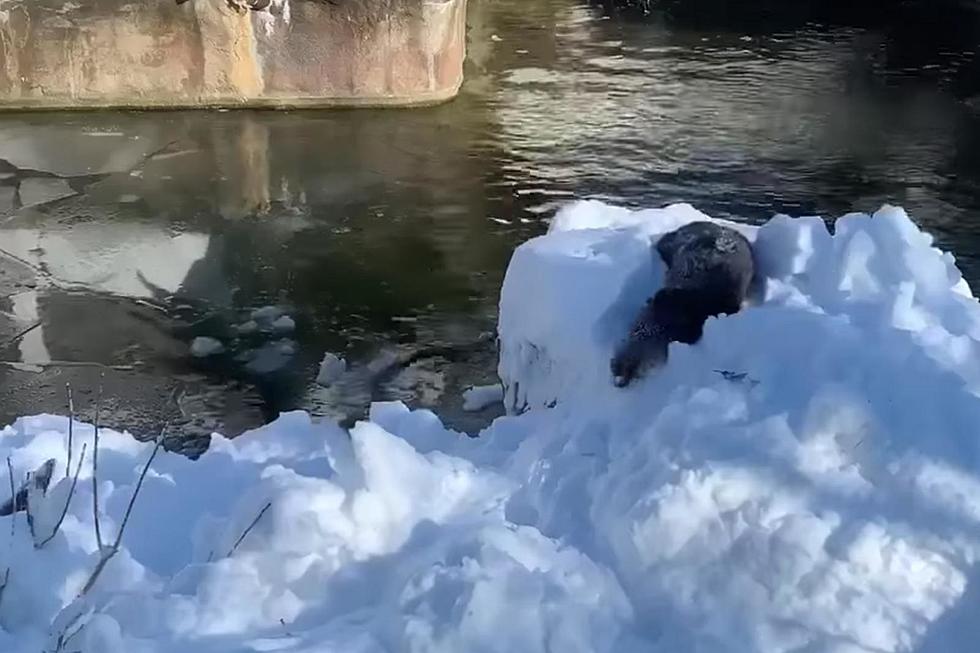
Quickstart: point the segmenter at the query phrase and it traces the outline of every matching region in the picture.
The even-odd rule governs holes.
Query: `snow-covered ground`
[[[636,213],[588,201],[563,209],[547,234],[516,250],[501,293],[499,370],[509,413],[473,439],[446,430],[433,413],[380,403],[350,433],[297,412],[232,441],[215,435],[211,449],[196,462],[161,452],[150,469],[117,554],[81,601],[75,599],[96,565],[91,469],[87,460],[63,525],[51,542],[35,549],[22,512],[9,539],[10,517],[0,518],[0,581],[11,568],[0,604],[0,650],[13,653],[54,649],[58,635],[68,635],[63,650],[91,653],[340,652],[880,653],[973,651],[978,640],[980,525],[980,308],[953,264],[898,208],[838,219],[832,237],[820,219],[777,217],[749,234],[766,278],[764,294],[738,315],[710,320],[700,344],[672,346],[668,365],[624,390],[612,386],[607,363],[612,349],[664,272],[650,250],[650,237],[704,216],[686,205]],[[68,495],[64,416],[23,417],[0,436],[0,460],[9,456],[17,478],[54,457],[56,482],[33,511],[37,541],[47,536]],[[105,431],[98,453],[103,540],[112,542],[151,446]],[[75,424],[75,452],[92,445],[92,428]]]

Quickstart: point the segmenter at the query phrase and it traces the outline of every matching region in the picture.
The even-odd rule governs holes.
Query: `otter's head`
[[[685,289],[666,288],[659,290],[642,312],[628,337],[616,351],[609,365],[616,385],[622,388],[651,370],[661,366],[666,362],[669,343],[674,341],[692,344],[700,340],[706,315],[701,299],[697,294]]]
[[[624,387],[651,370],[664,364],[667,358],[668,340],[659,333],[653,333],[645,337],[638,337],[632,332],[629,337],[619,346],[610,362],[610,367],[615,385],[619,387]]]

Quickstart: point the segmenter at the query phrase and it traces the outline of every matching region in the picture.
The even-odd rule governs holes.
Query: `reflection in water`
[[[598,197],[635,206],[687,200],[716,215],[761,222],[775,212],[837,214],[890,201],[903,204],[957,256],[976,287],[980,268],[980,99],[977,59],[980,23],[975,10],[932,7],[929,22],[907,33],[919,5],[906,3],[894,12],[753,0],[723,12],[673,0],[647,12],[620,10],[621,3],[578,0],[502,0],[471,4],[468,77],[461,96],[451,104],[419,111],[54,114],[3,117],[0,129],[0,250],[0,342],[37,319],[43,326],[0,354],[0,382],[0,423],[17,414],[61,409],[64,380],[91,390],[103,372],[113,420],[149,431],[176,413],[186,429],[236,431],[290,408],[308,408],[325,415],[360,415],[369,399],[397,398],[435,407],[457,427],[472,430],[488,418],[460,412],[462,386],[492,380],[496,352],[483,336],[494,328],[498,287],[512,247],[540,231],[557,205],[573,197]],[[318,361],[327,350],[350,360],[352,375],[334,389],[313,385]],[[246,328],[254,310],[273,305],[296,323],[287,333]],[[196,360],[189,343],[202,335],[222,341],[225,353]]]

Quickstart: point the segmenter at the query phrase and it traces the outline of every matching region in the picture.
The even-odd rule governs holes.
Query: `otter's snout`
[[[610,370],[612,374],[614,384],[618,387],[625,387],[650,370],[660,366],[665,362],[667,353],[667,342],[658,337],[646,337],[641,339],[633,338],[628,340],[619,348],[610,361]]]

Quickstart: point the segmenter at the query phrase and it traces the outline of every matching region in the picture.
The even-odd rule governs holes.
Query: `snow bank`
[[[469,388],[463,392],[463,397],[464,401],[463,408],[466,411],[474,412],[482,410],[492,405],[499,404],[503,401],[503,388],[498,384],[491,384],[493,385],[477,386]]]
[[[703,216],[687,205],[639,213],[583,202],[560,212],[549,233],[516,250],[501,294],[500,371],[510,412],[474,439],[446,430],[430,411],[410,411],[399,403],[379,404],[349,433],[296,412],[232,441],[215,436],[210,450],[196,462],[163,453],[155,460],[117,556],[84,601],[73,601],[96,561],[88,464],[59,534],[35,551],[21,513],[10,546],[4,546],[11,517],[0,518],[0,570],[12,569],[0,606],[0,651],[40,651],[76,613],[84,615],[71,649],[89,652],[388,651],[835,653],[972,651],[979,595],[973,586],[980,543],[978,351],[980,310],[953,264],[898,208],[838,220],[832,237],[821,220],[779,218],[750,230],[765,278],[757,305],[709,323],[697,346],[673,346],[668,365],[624,390],[612,387],[607,364],[613,346],[663,275],[649,238]],[[54,457],[56,479],[35,518],[37,529],[50,528],[65,501],[65,418],[45,416],[20,419],[0,436],[0,457],[10,456],[17,476]],[[149,448],[121,433],[103,436],[99,466],[104,531],[114,535]],[[76,448],[91,441],[91,427],[75,425]]]

